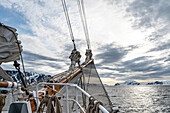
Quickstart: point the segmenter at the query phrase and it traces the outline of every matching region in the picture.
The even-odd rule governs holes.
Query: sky
[[[84,0],[86,14],[92,52],[95,64],[102,81],[106,84],[112,85],[118,82],[123,82],[129,80],[134,80],[138,82],[150,82],[158,80],[163,81],[170,80],[170,32],[169,34],[170,28],[170,2],[167,0]],[[68,69],[70,62],[69,56],[73,47],[66,22],[66,21],[62,7],[61,0],[0,0],[0,22],[6,25],[16,28],[19,35],[18,37],[21,41],[23,46],[23,54],[26,71],[31,71],[54,75]],[[66,0],[67,5],[77,48],[80,52],[82,56],[81,63],[85,60],[85,51],[87,47],[80,16],[78,11],[77,0]],[[14,69],[11,63],[5,63],[1,65],[5,69]]]

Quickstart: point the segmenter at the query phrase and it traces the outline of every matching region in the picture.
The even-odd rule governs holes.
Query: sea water
[[[120,107],[120,113],[170,113],[170,85],[151,85],[153,86],[145,85],[141,85],[137,86],[112,86],[106,87],[106,89],[108,93],[113,104],[114,105]]]

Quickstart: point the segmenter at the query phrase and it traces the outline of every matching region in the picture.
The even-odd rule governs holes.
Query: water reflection
[[[111,99],[114,105],[120,106],[120,112],[125,113],[125,112],[134,113],[169,113],[170,111],[170,86],[118,86],[114,87],[107,87],[107,90],[111,97]]]

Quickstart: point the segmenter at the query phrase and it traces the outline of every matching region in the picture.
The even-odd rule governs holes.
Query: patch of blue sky
[[[12,8],[12,9],[5,8],[2,6],[0,6],[0,22],[5,25],[13,27],[17,29],[18,33],[27,34],[33,35],[33,34],[28,24],[27,25],[27,20],[25,19],[23,14],[19,12],[15,11],[16,10]]]

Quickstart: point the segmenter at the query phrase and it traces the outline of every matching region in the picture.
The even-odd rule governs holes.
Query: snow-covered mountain
[[[143,85],[170,85],[170,81],[154,81],[156,82],[151,82],[142,84]],[[141,83],[139,83],[135,81],[126,81],[122,83],[116,83],[115,86],[121,86],[134,85],[141,85]]]
[[[41,73],[33,72],[26,72],[26,76],[28,84],[31,84],[41,80],[46,79],[52,76],[50,75],[46,75]],[[9,70],[5,70],[7,74],[9,74],[15,82],[20,83],[22,83],[18,73],[17,71]],[[4,81],[4,79],[0,77],[0,80],[3,81]]]
[[[170,85],[170,81],[154,81],[156,82],[152,82],[145,84],[148,85]]]
[[[139,85],[141,84],[135,81],[126,81],[122,83],[116,83],[115,86],[119,86],[120,84],[120,86],[133,85]]]

